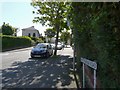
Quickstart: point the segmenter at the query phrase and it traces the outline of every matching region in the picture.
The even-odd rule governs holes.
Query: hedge
[[[0,38],[2,38],[2,51],[6,50],[11,49],[22,47],[28,47],[32,45],[33,43],[32,39],[26,36],[20,37],[10,36],[4,35],[0,35]]]
[[[120,7],[119,3],[96,3],[98,4],[94,3],[72,3],[73,7],[71,14],[72,13],[73,13],[72,20],[74,37],[74,41],[77,53],[78,52],[80,52],[80,56],[91,60],[95,60],[97,62],[98,66],[97,73],[97,77],[100,81],[101,83],[101,87],[106,88],[120,88],[120,24],[120,18],[119,16],[120,12]],[[99,12],[95,17],[94,12],[85,12],[81,10],[80,11],[81,7],[87,10],[91,10],[94,11],[94,9]],[[101,6],[103,7],[101,8],[91,8],[94,6],[96,7]],[[98,9],[102,10],[100,13]],[[80,58],[78,55],[76,56]],[[80,59],[79,60],[80,62]]]

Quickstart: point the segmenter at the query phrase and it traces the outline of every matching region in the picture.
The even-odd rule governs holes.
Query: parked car
[[[31,56],[32,58],[37,57],[48,57],[53,54],[53,50],[51,44],[47,43],[40,43],[36,45],[31,51]]]
[[[55,49],[55,43],[51,43],[53,49]]]
[[[57,50],[62,50],[60,49],[64,48],[63,44],[59,42],[58,41]],[[51,44],[53,49],[55,49],[55,43],[53,43]]]
[[[58,41],[57,49],[60,50],[63,48],[63,45],[59,42]]]
[[[61,42],[63,49],[65,46],[64,42]]]

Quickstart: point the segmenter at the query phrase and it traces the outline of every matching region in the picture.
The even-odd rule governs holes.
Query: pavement
[[[75,78],[73,72],[71,71],[72,67],[73,56],[73,52],[71,47],[64,48],[64,50],[58,50],[58,56],[53,56],[49,58],[30,58],[29,53],[32,47],[29,48],[17,50],[7,52],[5,52],[9,54],[4,56],[3,60],[4,62],[1,64],[5,65],[3,69],[2,67],[2,87],[5,88],[72,88],[77,89],[77,86]],[[10,63],[9,65],[5,63]]]

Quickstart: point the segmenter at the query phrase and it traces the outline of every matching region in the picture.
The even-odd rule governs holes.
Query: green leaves
[[[4,23],[1,28],[3,36],[4,35],[13,35],[14,31],[14,28],[8,24],[6,24]]]
[[[71,36],[69,32],[67,30],[66,32],[62,32],[60,37],[62,41],[66,44],[67,44],[67,42],[70,38]]]
[[[63,18],[66,18],[67,6],[64,2],[32,2],[31,5],[37,10],[32,12],[35,14],[38,14],[39,16],[34,18],[33,22],[36,23],[38,22],[43,24],[44,25],[48,25],[49,27],[49,25],[53,27],[55,27],[55,24],[57,24],[61,27],[65,27],[61,25],[63,24],[62,23],[66,20]]]
[[[57,2],[32,2],[31,5],[37,10],[32,13],[36,14],[40,16],[34,18],[33,22],[37,23],[38,22],[42,24],[42,25],[46,25],[47,27],[47,25],[53,28],[54,28],[56,36],[55,46],[57,46],[58,39],[59,35],[59,31],[60,32],[66,28],[68,29],[66,21],[68,19],[64,19],[67,18],[67,12],[68,8],[66,8],[70,5],[68,3],[56,1]],[[48,36],[50,37],[54,35],[51,35],[52,34],[53,34],[54,33],[50,31],[50,30],[46,30],[48,31],[46,32]],[[55,54],[56,56],[57,49],[56,47],[54,55]],[[47,33],[49,31],[51,32],[48,33],[52,33],[50,35]]]
[[[80,52],[80,55],[83,57],[89,58],[92,60],[97,60],[99,66],[98,71],[98,77],[102,77],[99,79],[103,80],[100,82],[104,83],[103,86],[104,87],[119,87],[120,83],[120,69],[116,69],[119,68],[120,68],[119,66],[120,62],[118,62],[120,57],[120,34],[120,16],[119,18],[120,10],[120,3],[106,3],[108,2],[100,3],[74,3],[74,1],[71,5],[71,16],[69,16],[69,17],[71,21],[71,25],[73,29],[74,39],[74,44],[75,42],[77,52],[81,51]],[[107,82],[111,82],[111,83],[105,83]],[[112,80],[112,82],[111,81],[109,80]],[[110,72],[110,76],[109,74]]]
[[[26,36],[22,37],[18,37],[6,35],[0,35],[1,38],[2,36],[2,51],[9,49],[8,50],[12,48],[13,49],[23,47],[27,47],[32,45],[32,41],[31,38]]]
[[[47,30],[46,28],[45,35],[47,35],[47,37],[51,38],[55,36],[56,33],[55,32],[54,28],[48,28]]]

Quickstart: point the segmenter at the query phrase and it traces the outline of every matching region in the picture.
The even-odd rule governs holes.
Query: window
[[[33,33],[33,37],[36,37],[36,35],[37,34]]]
[[[29,32],[28,36],[30,37],[31,35]]]

